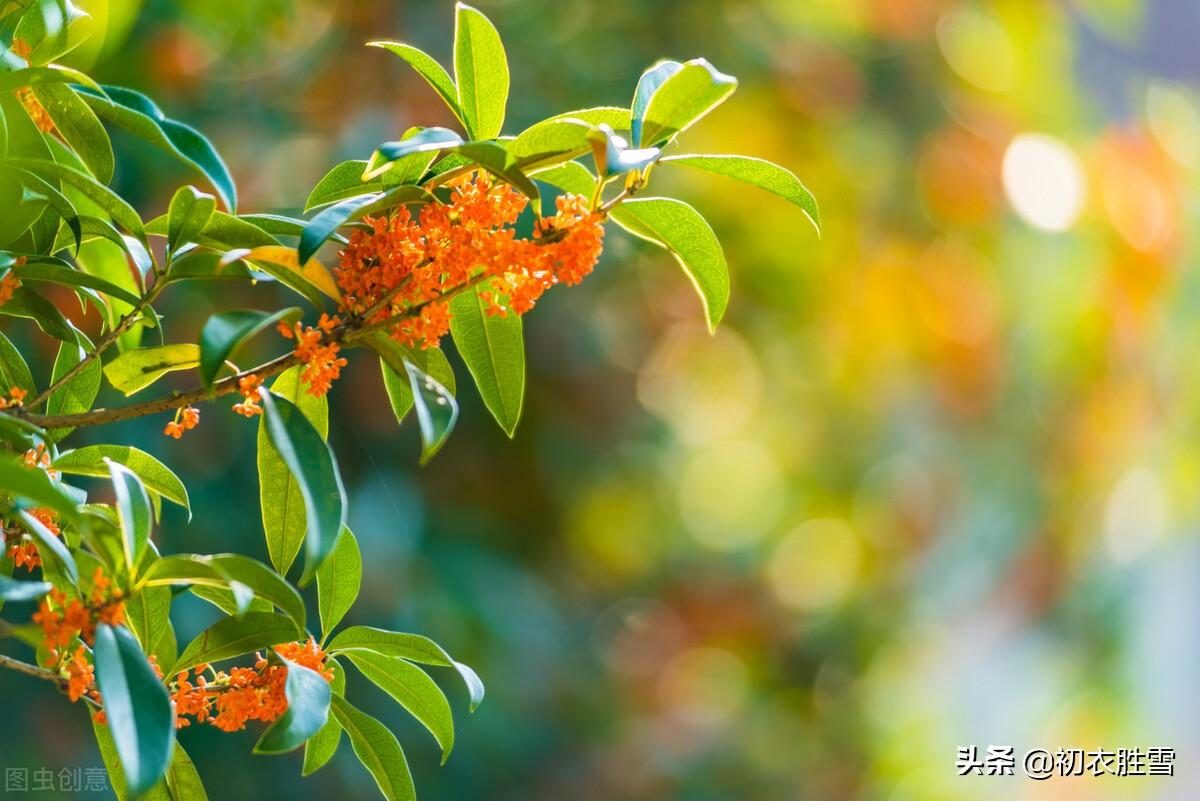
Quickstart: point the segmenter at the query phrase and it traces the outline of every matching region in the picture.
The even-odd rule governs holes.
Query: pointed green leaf
[[[31,371],[20,352],[7,337],[0,333],[0,393],[7,394],[12,387],[19,387],[32,396],[36,393]]]
[[[363,650],[350,650],[345,654],[364,676],[387,693],[429,730],[442,748],[442,763],[446,761],[452,750],[454,742],[454,731],[452,715],[449,704],[442,692],[423,670],[402,659]]]
[[[44,178],[69,184],[108,213],[116,223],[145,243],[145,231],[141,219],[133,208],[112,190],[84,172],[54,161],[29,159],[8,159],[9,165],[28,170]]]
[[[39,599],[50,591],[53,585],[43,581],[23,581],[15,580],[5,575],[0,575],[0,601],[11,602],[25,602]]]
[[[198,772],[193,762],[181,746],[177,744],[174,753],[166,778],[171,801],[208,801],[208,797]]]
[[[814,196],[792,172],[767,160],[742,155],[682,155],[663,158],[660,163],[691,167],[743,181],[782,197],[800,208],[820,233],[820,221],[818,205]]]
[[[380,181],[363,181],[362,177],[367,167],[368,162],[363,160],[344,161],[331,169],[312,189],[304,207],[306,213],[315,208],[349,198],[380,191],[383,187]]]
[[[58,132],[79,157],[96,179],[105,185],[111,181],[114,168],[114,156],[109,137],[92,109],[67,85],[59,83],[46,83],[33,87],[34,94],[53,121]]]
[[[35,541],[42,560],[54,566],[66,575],[73,585],[79,581],[79,572],[75,560],[63,541],[45,526],[42,522],[27,511],[22,510],[18,514],[24,529],[29,532]],[[0,488],[8,489],[1,480]]]
[[[509,89],[509,71],[503,44],[495,27],[483,13],[463,3],[457,3],[454,48],[455,75],[458,92],[458,103],[467,132],[475,139],[491,139],[500,135],[503,124]]]
[[[634,115],[634,129],[640,125],[640,136],[635,138],[634,145],[638,147],[656,146],[672,138],[695,123],[727,98],[737,88],[737,80],[716,70],[706,59],[698,58],[686,62],[682,67],[665,78],[650,96],[643,115]]]
[[[168,674],[176,674],[201,664],[221,661],[295,640],[303,634],[290,618],[272,613],[251,611],[239,618],[231,617],[222,619],[197,636],[184,650]]]
[[[150,492],[175,503],[190,511],[188,494],[181,480],[163,463],[149,454],[131,446],[105,445],[91,445],[63,453],[53,462],[53,468],[65,474],[105,477],[109,475],[108,461],[119,463],[135,473]]]
[[[637,146],[642,140],[642,126],[646,110],[651,98],[665,80],[684,68],[682,64],[676,61],[665,59],[658,62],[642,74],[636,87],[631,109],[630,126],[632,141]],[[617,130],[621,129],[617,126],[613,126]]]
[[[360,591],[362,576],[362,558],[356,539],[348,528],[344,528],[333,551],[317,571],[318,603],[323,636],[327,638],[355,602]]]
[[[396,737],[382,723],[348,703],[344,698],[334,695],[332,701],[332,712],[349,737],[355,754],[375,779],[384,797],[390,801],[416,801],[415,789],[403,751]]]
[[[210,388],[226,361],[233,358],[244,343],[263,331],[274,326],[281,320],[287,318],[298,318],[302,311],[296,307],[289,307],[273,313],[254,310],[237,310],[215,314],[206,321],[200,335],[200,357],[199,364],[202,382]]]
[[[632,234],[662,247],[672,253],[694,285],[704,307],[710,329],[714,329],[722,317],[728,302],[730,287],[728,269],[722,249],[711,227],[697,211],[683,201],[667,198],[635,198],[625,201],[610,212],[612,219]]]
[[[112,386],[126,395],[131,395],[152,384],[167,373],[193,369],[200,365],[200,346],[192,343],[174,344],[126,351],[102,367],[104,375]]]
[[[478,288],[460,294],[451,301],[451,330],[455,345],[473,377],[486,406],[506,433],[512,438],[521,415],[525,386],[525,361],[522,318],[511,312],[504,317],[488,314],[486,304]]]
[[[297,482],[304,504],[306,523],[306,562],[300,584],[306,586],[321,564],[332,551],[345,520],[346,497],[334,455],[321,434],[294,403],[281,396],[275,396],[264,388],[260,390],[265,428],[272,445]]]
[[[74,376],[50,395],[47,401],[47,414],[54,415],[79,413],[90,410],[99,390],[101,382],[101,365],[99,359],[92,359]],[[53,367],[51,385],[56,383],[83,360],[92,347],[90,341],[80,332],[76,331],[78,341],[74,343],[61,342]],[[49,431],[48,436],[55,441],[60,440],[74,429],[60,428]]]
[[[423,465],[433,458],[445,443],[455,424],[458,414],[458,406],[453,396],[447,388],[407,360],[405,366],[408,376],[417,414],[422,441],[422,454],[420,462]]]
[[[126,563],[126,567],[131,568],[139,559],[150,538],[152,515],[149,497],[141,481],[133,471],[116,461],[106,460],[112,480]]]
[[[12,268],[16,275],[24,282],[44,282],[74,288],[92,289],[131,304],[136,304],[139,299],[137,295],[101,277],[95,276],[77,269],[57,260],[31,258],[25,264],[17,265]]]
[[[301,236],[298,251],[298,259],[301,264],[307,263],[320,248],[336,231],[341,226],[347,222],[362,208],[379,199],[379,193],[348,198],[324,210],[315,216],[307,223]]]
[[[171,759],[175,732],[175,717],[167,691],[128,630],[101,623],[97,628],[94,652],[96,682],[103,698],[107,722],[124,771],[127,786],[131,796],[135,798],[156,784],[166,771]]]
[[[331,698],[330,683],[317,672],[286,659],[279,657],[287,669],[285,684],[285,694],[288,703],[286,711],[265,731],[254,748],[254,752],[265,754],[284,753],[298,748],[322,729],[328,720]]]
[[[302,775],[306,777],[323,767],[335,754],[341,739],[342,728],[334,715],[330,715],[321,730],[308,741],[305,746]],[[343,696],[345,689],[345,673],[337,661],[331,658],[326,664],[335,675],[329,687],[335,696]]]
[[[403,43],[384,41],[368,42],[368,46],[386,49],[404,60],[425,79],[444,101],[457,118],[466,125],[458,100],[458,93],[453,81],[445,68],[429,55],[419,49]]]
[[[168,245],[173,253],[182,245],[192,241],[207,225],[216,208],[216,200],[212,195],[202,192],[191,186],[186,186],[179,189],[173,197],[168,210]]]

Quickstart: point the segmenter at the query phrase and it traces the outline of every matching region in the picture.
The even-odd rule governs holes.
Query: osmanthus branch
[[[67,685],[67,681],[57,673],[13,658],[6,655],[0,654],[0,667],[7,668],[27,675],[54,683],[64,690]]]

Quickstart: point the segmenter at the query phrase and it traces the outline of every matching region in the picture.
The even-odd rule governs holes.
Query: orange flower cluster
[[[93,644],[96,625],[103,622],[116,627],[124,622],[125,610],[121,590],[112,586],[100,567],[93,573],[91,594],[86,604],[79,598],[68,599],[63,591],[54,588],[41,602],[38,610],[32,617],[33,622],[41,626],[43,633],[43,643],[48,650],[49,656],[48,665],[59,662],[59,649],[70,644],[75,637],[79,637],[89,645]]]
[[[11,386],[7,398],[0,395],[0,409],[3,409],[23,406],[23,402],[28,393],[24,390],[16,386]]]
[[[89,659],[85,647],[80,644],[66,664],[68,684],[68,696],[71,702],[75,702],[87,694],[99,703],[100,697],[98,691],[93,688],[94,678],[94,666]]]
[[[175,680],[172,698],[175,704],[177,728],[190,726],[189,716],[199,723],[208,723],[226,732],[243,730],[247,722],[253,720],[269,723],[279,718],[287,709],[285,690],[287,666],[272,663],[257,653],[254,667],[235,667],[227,671],[214,671],[211,680],[206,674],[212,670],[208,664],[194,667],[191,679],[186,671],[179,673]],[[333,674],[326,664],[327,656],[314,640],[277,645],[274,650],[288,660],[317,672],[327,680],[332,680]]]
[[[0,280],[0,305],[7,303],[12,297],[16,289],[21,286],[21,282],[18,276],[10,270]]]
[[[23,536],[7,548],[6,555],[13,560],[15,567],[22,567],[30,571],[41,565],[41,559],[35,543],[28,536]],[[44,508],[31,509],[29,513],[46,527],[54,536],[61,536],[61,531],[55,514],[52,510]]]
[[[532,239],[518,238],[513,227],[529,200],[505,183],[495,182],[485,173],[470,173],[448,183],[452,191],[450,203],[432,203],[421,208],[415,217],[405,206],[384,217],[364,219],[371,229],[355,231],[341,253],[336,277],[343,294],[343,311],[369,325],[391,321],[389,335],[405,346],[433,347],[450,328],[448,296],[473,285],[486,283],[490,286],[483,294],[490,314],[527,313],[546,290],[557,283],[576,284],[596,265],[603,244],[602,216],[590,210],[586,197],[560,196],[556,216],[539,220]]]
[[[305,365],[301,378],[308,385],[307,392],[316,397],[322,397],[328,392],[333,381],[339,377],[341,368],[347,364],[347,359],[338,356],[340,349],[338,342],[327,339],[341,323],[340,318],[322,313],[316,327],[307,327],[297,321],[291,329],[284,320],[279,323],[279,331],[284,337],[296,340],[295,354]]]
[[[168,423],[164,429],[164,434],[178,440],[182,437],[185,431],[195,428],[199,422],[199,410],[191,406],[177,410],[174,420]]]
[[[262,383],[261,377],[255,375],[249,375],[238,379],[238,391],[243,396],[243,401],[234,405],[233,410],[237,413],[248,418],[262,413],[262,408],[259,404],[259,389]]]

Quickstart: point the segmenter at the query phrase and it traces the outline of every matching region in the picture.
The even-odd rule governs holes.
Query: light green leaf
[[[687,62],[663,80],[646,103],[644,115],[635,114],[633,124],[636,130],[640,124],[640,136],[635,138],[634,145],[640,147],[656,146],[672,138],[695,123],[727,98],[737,88],[737,80],[716,70],[706,59],[698,58]]]
[[[695,287],[703,305],[710,330],[715,328],[723,315],[729,299],[730,283],[727,264],[719,242],[711,227],[697,211],[683,201],[667,198],[635,198],[625,201],[610,212],[612,219],[632,234],[667,249],[677,260]]]
[[[252,611],[239,618],[231,617],[222,619],[197,636],[184,650],[168,674],[176,674],[201,664],[215,662],[270,648],[278,644],[294,641],[303,634],[289,617],[267,612],[256,612]]]
[[[341,739],[342,729],[335,716],[330,715],[321,730],[308,741],[305,746],[302,775],[306,777],[323,767],[335,754]],[[326,664],[335,676],[330,685],[332,693],[337,696],[343,696],[345,689],[345,673],[337,661],[331,658]]]
[[[328,239],[335,233],[338,228],[350,220],[362,208],[379,199],[380,195],[370,194],[349,198],[325,209],[315,216],[307,223],[301,236],[298,251],[298,259],[301,264],[308,262]]]
[[[317,571],[318,605],[323,636],[326,640],[333,630],[353,605],[360,591],[362,576],[362,562],[361,553],[355,537],[348,528],[344,528],[333,551]]]
[[[255,596],[270,602],[293,620],[298,630],[303,632],[306,627],[306,612],[303,600],[299,593],[281,576],[264,564],[248,557],[236,554],[219,554],[207,558],[209,563],[219,570],[232,582],[236,582],[252,590]]]
[[[163,463],[149,454],[131,446],[105,445],[89,445],[60,455],[53,463],[53,468],[65,474],[105,477],[109,476],[109,469],[106,462],[111,461],[125,466],[135,473],[149,491],[175,503],[190,511],[189,498],[185,487],[179,478]]]
[[[211,387],[225,362],[233,358],[245,342],[286,318],[298,318],[302,311],[294,306],[272,313],[254,310],[237,310],[219,313],[209,317],[202,329],[200,336],[200,356],[199,365],[202,380],[205,386]]]
[[[355,754],[372,775],[387,801],[416,801],[415,789],[403,751],[396,737],[382,723],[351,705],[340,696],[334,695],[332,701],[332,712],[349,737]]]
[[[410,362],[406,361],[405,368],[408,376],[416,410],[422,441],[422,453],[420,463],[424,465],[437,454],[448,438],[458,417],[458,407],[453,395],[446,387]]]
[[[254,752],[267,754],[284,753],[299,747],[321,730],[328,720],[331,698],[330,683],[315,671],[280,657],[287,669],[285,684],[285,694],[288,704],[286,711],[265,731],[254,748]]]
[[[380,365],[386,391],[398,423],[402,423],[413,404],[412,389],[404,363],[410,361],[441,384],[453,395],[456,391],[456,380],[451,366],[443,351],[439,348],[409,348],[401,345],[385,335],[377,334],[365,340],[365,344],[380,355]]]
[[[72,267],[55,259],[42,259],[30,258],[25,264],[13,266],[13,271],[25,282],[36,282],[51,283],[72,288],[81,288],[92,289],[131,304],[136,304],[139,299],[137,295],[101,277],[95,276]]]
[[[131,395],[152,384],[167,373],[193,369],[200,365],[200,347],[193,343],[180,343],[127,351],[109,362],[102,369],[111,386],[127,395]]]
[[[53,121],[59,133],[97,180],[105,184],[111,181],[114,168],[114,156],[109,137],[92,109],[67,85],[60,83],[44,83],[33,87],[34,94]]]
[[[457,118],[466,126],[465,120],[458,101],[458,93],[453,81],[447,71],[433,58],[419,49],[403,43],[384,41],[368,42],[368,46],[386,49],[404,60],[425,79],[444,101]]]
[[[455,345],[473,377],[486,406],[507,434],[513,436],[521,415],[525,386],[525,361],[522,320],[518,314],[510,313],[502,317],[488,314],[486,304],[478,288],[462,293],[451,300],[451,330]]]
[[[123,770],[129,793],[134,799],[155,785],[164,774],[170,762],[175,738],[175,717],[167,690],[127,629],[101,624],[97,627],[94,651],[96,683],[103,697],[107,721]]]
[[[23,527],[34,539],[43,562],[49,563],[65,574],[72,584],[78,583],[79,573],[75,560],[63,541],[45,526],[42,522],[27,511],[22,510],[18,514]],[[0,488],[11,489],[1,479]]]
[[[462,3],[457,3],[454,45],[454,61],[458,95],[458,103],[464,123],[471,137],[477,139],[490,139],[499,136],[503,125],[509,89],[509,72],[504,48],[496,28],[482,12]]]
[[[636,87],[631,109],[630,126],[632,141],[635,145],[640,143],[642,139],[642,125],[645,112],[651,98],[665,80],[681,70],[684,66],[676,61],[665,59],[658,62],[643,73]],[[618,126],[613,125],[613,129],[620,130]]]
[[[179,189],[173,197],[168,209],[168,244],[172,254],[184,243],[192,242],[208,223],[216,208],[216,200],[212,195],[202,192],[191,186],[186,186]]]
[[[73,377],[50,395],[47,401],[47,414],[54,415],[79,413],[90,410],[99,390],[101,382],[101,367],[99,359],[92,359]],[[78,343],[61,342],[53,367],[51,385],[56,383],[84,359],[91,348],[91,343],[82,333],[77,331]],[[73,428],[60,428],[49,431],[49,437],[55,441],[63,439]]]
[[[193,762],[181,746],[177,744],[174,753],[166,778],[168,788],[172,801],[208,801],[208,797],[198,772]]]
[[[19,387],[32,396],[36,391],[30,369],[19,351],[6,336],[0,333],[0,383],[0,393],[6,394],[12,387]]]
[[[394,163],[421,154],[436,156],[437,152],[460,147],[463,143],[462,138],[454,131],[439,126],[408,131],[400,140],[385,142],[378,147],[371,160],[364,169],[362,179],[367,180],[388,173]]]
[[[427,728],[441,746],[443,765],[451,753],[454,743],[454,731],[452,714],[448,703],[443,693],[424,671],[403,659],[363,650],[350,650],[345,654],[364,676],[387,693]]]
[[[14,159],[9,158],[8,165],[28,170],[44,178],[69,184],[109,214],[116,223],[145,243],[145,231],[141,219],[133,208],[112,190],[84,172],[54,161],[22,158]]]
[[[271,563],[280,574],[286,574],[295,559],[304,540],[306,525],[306,516],[303,497],[299,486],[268,436],[265,421],[260,421],[257,442],[257,461],[260,489],[260,501],[266,543]],[[296,405],[323,438],[328,434],[328,405],[326,397],[315,397],[306,391],[300,379],[301,369],[296,367],[283,372],[271,386],[271,391]]]
[[[24,498],[35,506],[48,507],[69,522],[76,524],[81,523],[81,517],[72,498],[58,483],[52,482],[45,472],[40,470],[31,470],[15,460],[0,460],[0,493],[11,494],[17,498]]]
[[[260,392],[263,408],[263,420],[267,435],[276,452],[296,480],[303,498],[306,522],[306,560],[300,583],[303,587],[309,583],[324,560],[331,553],[345,521],[346,495],[334,455],[324,439],[298,406],[281,396],[274,396],[264,388]]]
[[[11,602],[25,602],[39,599],[50,591],[53,585],[43,581],[23,581],[15,580],[6,575],[0,575],[0,601]]]
[[[363,181],[362,177],[367,167],[368,162],[364,160],[344,161],[331,169],[315,186],[306,201],[304,209],[306,213],[315,208],[349,198],[380,191],[384,186],[378,181]]]
[[[532,126],[521,133],[509,144],[508,149],[520,167],[530,169],[570,160],[590,150],[588,135],[593,126],[582,120],[569,117],[557,117]]]
[[[681,155],[662,158],[659,163],[691,167],[743,181],[777,195],[798,206],[820,233],[820,219],[818,205],[814,196],[792,172],[767,160],[742,155]]]
[[[169,631],[170,622],[169,615],[172,598],[171,590],[166,587],[152,586],[136,590],[125,603],[126,622],[137,638],[144,652],[155,653],[157,648]],[[169,661],[160,661],[160,665],[169,666],[174,660],[176,654],[172,653]]]
[[[126,567],[131,568],[136,564],[150,539],[152,513],[149,497],[143,484],[135,473],[120,463],[112,460],[106,460],[113,485]]]

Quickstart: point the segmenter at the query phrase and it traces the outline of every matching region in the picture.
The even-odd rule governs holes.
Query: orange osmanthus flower
[[[16,290],[21,286],[21,282],[18,276],[10,270],[0,280],[0,305],[7,303],[12,297]]]
[[[238,392],[243,396],[243,401],[234,405],[233,410],[237,413],[248,418],[262,413],[262,408],[259,404],[259,392],[262,382],[260,377],[252,374],[238,379]]]
[[[163,434],[178,439],[182,437],[185,431],[195,428],[199,422],[199,410],[191,406],[177,410],[177,411],[174,419],[165,426]]]

